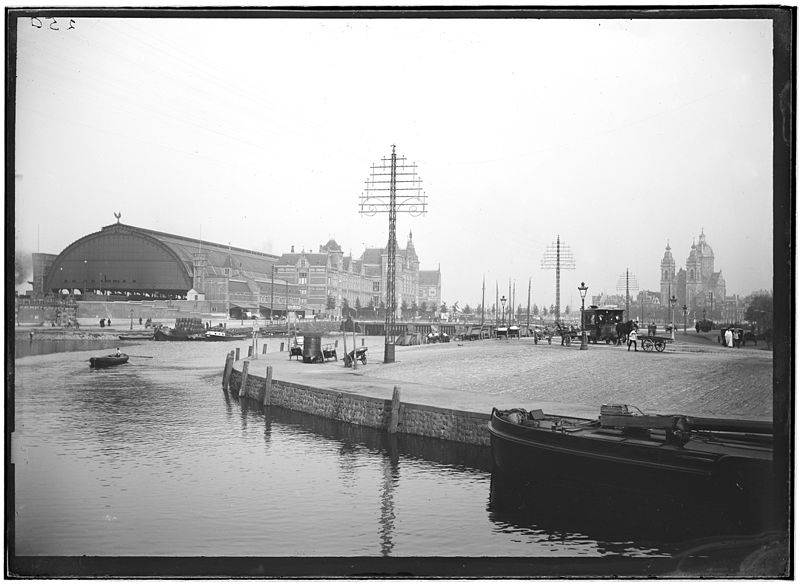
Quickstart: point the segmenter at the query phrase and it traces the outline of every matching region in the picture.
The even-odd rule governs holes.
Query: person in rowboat
[[[116,358],[117,357],[121,356],[121,353],[119,348],[117,346],[115,354]]]

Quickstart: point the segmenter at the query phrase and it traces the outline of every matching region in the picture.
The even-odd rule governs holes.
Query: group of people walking
[[[724,345],[731,348],[736,347],[741,347],[742,343],[742,337],[743,333],[742,330],[736,329],[726,329],[724,333]]]

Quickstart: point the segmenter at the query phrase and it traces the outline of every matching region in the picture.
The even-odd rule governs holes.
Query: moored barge
[[[770,422],[693,417],[678,415],[647,415],[625,405],[603,405],[598,419],[587,419],[546,414],[539,410],[510,409],[504,410],[493,409],[489,426],[494,464],[502,472],[525,476],[548,474],[577,477],[585,481],[607,484],[632,483],[662,488],[670,486],[694,488],[700,487],[731,488],[754,496],[767,488],[772,471],[772,426]]]

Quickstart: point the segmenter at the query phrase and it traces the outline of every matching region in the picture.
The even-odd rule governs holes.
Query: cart
[[[367,364],[367,358],[366,356],[368,347],[359,347],[345,355],[343,359],[345,367],[352,367],[354,359],[360,360],[362,364]]]
[[[327,344],[322,348],[323,358],[325,360],[329,360],[331,359],[335,361],[337,360],[337,352],[335,346],[332,344]]]
[[[665,349],[667,344],[673,342],[672,338],[665,337],[646,335],[639,335],[639,340],[644,351],[650,351],[654,350],[658,352],[663,352]]]

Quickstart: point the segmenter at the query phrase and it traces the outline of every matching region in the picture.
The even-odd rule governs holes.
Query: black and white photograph
[[[6,271],[6,344],[5,491],[6,578],[431,579],[793,578],[795,9],[790,7],[239,7],[96,8],[77,6],[6,7]]]

